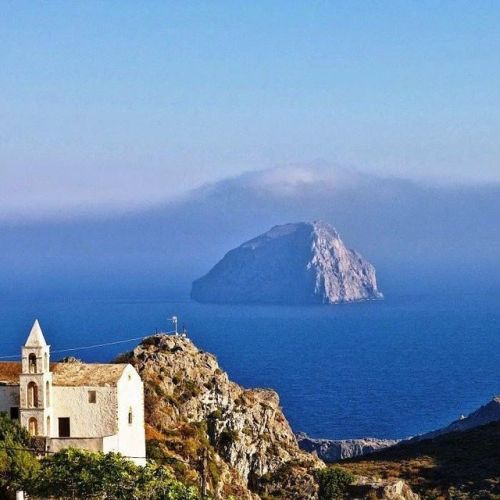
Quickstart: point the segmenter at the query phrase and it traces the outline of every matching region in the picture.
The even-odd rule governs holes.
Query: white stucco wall
[[[86,437],[84,438],[111,436],[117,433],[117,416],[118,404],[116,387],[77,387],[53,386],[52,391],[53,400],[52,407],[52,435],[58,438],[58,418],[63,417],[70,417],[70,437]],[[89,391],[96,391],[96,403],[89,403]]]
[[[131,457],[138,457],[133,459],[138,465],[145,465],[145,453],[144,404],[144,393],[143,382],[135,369],[130,364],[124,371],[117,385],[118,391],[118,438],[119,450],[124,456]],[[129,424],[129,410],[132,409],[132,424]]]
[[[112,435],[114,436],[109,436],[102,438],[102,450],[104,453],[113,452],[119,452],[119,442],[118,435]]]

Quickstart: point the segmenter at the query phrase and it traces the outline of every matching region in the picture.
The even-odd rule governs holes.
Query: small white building
[[[45,438],[46,450],[55,452],[68,447],[72,447],[104,452],[117,451],[140,465],[145,465],[144,393],[143,383],[138,373],[130,364],[90,364],[78,362],[50,363],[50,347],[46,342],[39,324],[36,320],[22,350],[22,362],[0,362],[0,411],[8,413],[12,419],[18,419],[21,425],[29,430],[31,435]]]

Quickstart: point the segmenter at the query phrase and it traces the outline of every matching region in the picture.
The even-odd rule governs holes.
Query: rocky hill
[[[334,228],[323,222],[286,224],[278,226],[230,251],[203,277],[193,282],[191,297],[199,302],[228,303],[240,303],[333,304],[383,298],[377,287],[375,268],[355,251],[347,248]]]
[[[130,353],[122,355],[119,360],[129,362],[136,367],[144,381],[148,448],[149,456],[171,464],[178,478],[199,485],[201,476],[205,476],[209,491],[220,498],[250,499],[269,496],[276,498],[299,499],[316,498],[317,486],[313,477],[313,470],[325,466],[317,457],[300,450],[295,437],[279,405],[278,395],[274,391],[265,389],[244,389],[228,379],[227,374],[221,370],[214,356],[198,349],[189,339],[178,336],[157,335],[146,339]]]

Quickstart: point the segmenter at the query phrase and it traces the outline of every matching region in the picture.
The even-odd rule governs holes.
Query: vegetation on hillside
[[[43,459],[39,472],[35,478],[26,485],[26,489],[29,494],[42,497],[50,496],[72,498],[81,498],[96,497],[102,499],[145,500],[194,500],[198,498],[197,491],[193,488],[189,488],[172,478],[171,474],[164,467],[148,464],[144,467],[138,466],[116,453],[103,453],[72,449],[67,449]]]
[[[426,499],[439,499],[443,498],[460,499],[500,499],[500,422],[496,422],[467,431],[451,433],[427,440],[412,442],[377,452],[368,456],[342,462],[342,466],[356,474],[366,476],[376,476],[384,478],[400,478],[406,480],[412,488]]]
[[[355,480],[355,476],[350,472],[338,466],[335,466],[315,471],[315,476],[319,486],[318,496],[320,500],[340,500],[345,498],[348,486]]]

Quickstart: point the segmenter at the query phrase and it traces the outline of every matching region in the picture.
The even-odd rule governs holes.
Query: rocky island
[[[301,222],[280,225],[228,252],[208,273],[193,283],[191,297],[198,302],[219,303],[318,304],[335,304],[380,299],[384,297],[377,287],[375,268],[357,252],[346,247],[335,229],[325,222]]]

